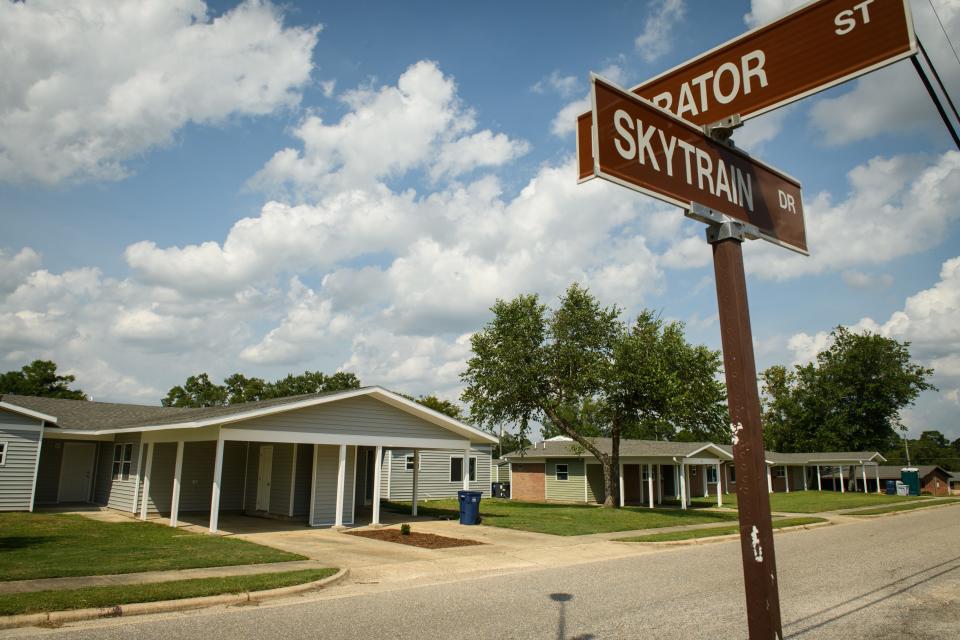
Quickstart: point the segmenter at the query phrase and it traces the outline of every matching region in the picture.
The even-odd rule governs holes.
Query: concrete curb
[[[267,590],[152,602],[123,604],[112,607],[80,609],[42,613],[0,616],[0,629],[7,629],[30,626],[59,626],[66,623],[90,620],[181,611],[222,605],[229,606],[261,601],[294,595],[326,587],[341,581],[349,575],[349,569],[343,568],[333,575],[318,581]]]
[[[685,540],[633,542],[614,540],[612,541],[633,545],[639,544],[657,546],[685,546],[709,544],[717,542],[739,539],[740,534],[738,533],[719,536],[712,536],[701,538],[696,538]],[[828,521],[826,522],[815,523],[804,525],[798,525],[776,529],[775,528],[774,533],[811,529],[828,526],[835,523]]]
[[[858,518],[877,518],[903,515],[916,512],[952,506],[960,505],[960,501],[956,500],[910,509],[905,509],[876,514],[859,514],[855,512],[840,514],[844,516],[854,516]]]

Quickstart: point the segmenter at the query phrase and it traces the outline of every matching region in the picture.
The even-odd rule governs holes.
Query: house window
[[[569,476],[568,471],[568,464],[557,464],[555,467],[556,480],[561,481],[567,481]]]
[[[128,480],[130,474],[133,444],[131,443],[118,443],[114,445],[113,468],[113,480]]]
[[[716,483],[717,481],[716,467],[707,467],[707,483]]]
[[[412,471],[414,468],[414,454],[407,454],[405,457],[405,471]]]
[[[0,442],[0,466],[4,466],[6,461],[6,457],[8,448],[8,442]]]
[[[732,482],[736,482],[736,472],[735,468],[732,464],[728,466],[729,472],[729,481]]]
[[[696,466],[691,466],[690,469],[690,475],[695,478],[697,475],[698,467]]]
[[[777,478],[781,478],[785,477],[785,471],[784,467],[780,466],[778,466],[773,468],[773,476]]]
[[[450,457],[450,482],[463,482],[463,457]],[[474,456],[469,459],[469,477],[470,481],[476,481],[476,466],[477,460]]]
[[[644,481],[648,480],[648,466],[646,465],[641,465],[641,479]]]

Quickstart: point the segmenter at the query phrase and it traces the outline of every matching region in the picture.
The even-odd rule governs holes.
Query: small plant
[[[400,531],[401,535],[408,536],[411,532],[411,528],[409,524],[401,524],[400,529]]]

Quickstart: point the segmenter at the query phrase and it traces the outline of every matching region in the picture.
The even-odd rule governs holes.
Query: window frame
[[[698,466],[694,465],[690,465],[690,473],[691,477],[697,477]]]
[[[559,463],[555,465],[555,481],[569,481],[569,464],[565,463]],[[564,477],[562,479],[559,475],[563,473]],[[565,468],[561,473],[560,467]]]
[[[450,458],[448,478],[450,483],[463,483],[463,460],[464,456],[460,455],[460,456],[451,455]],[[469,482],[477,482],[478,460],[478,456],[469,455],[468,469],[468,473],[470,477]],[[461,460],[461,473],[459,479],[454,479],[453,474],[453,460]]]
[[[786,478],[786,469],[781,465],[774,465],[772,474],[774,478]]]
[[[0,467],[5,466],[7,458],[7,454],[9,450],[9,441],[5,440],[0,440]]]
[[[412,472],[414,469],[414,462],[415,454],[405,454],[404,459],[404,472]],[[417,470],[422,470],[422,462],[423,458],[420,455],[419,462],[419,469]]]
[[[111,471],[112,473],[111,477],[113,481],[129,481],[132,468],[133,448],[133,442],[116,442],[114,446]]]
[[[707,466],[706,468],[707,480],[708,484],[713,483],[717,483],[718,479],[717,472],[717,468],[714,466]]]

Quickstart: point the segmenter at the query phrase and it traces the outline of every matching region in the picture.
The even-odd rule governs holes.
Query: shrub
[[[410,525],[408,524],[401,524],[400,531],[401,535],[410,535],[411,529]]]

